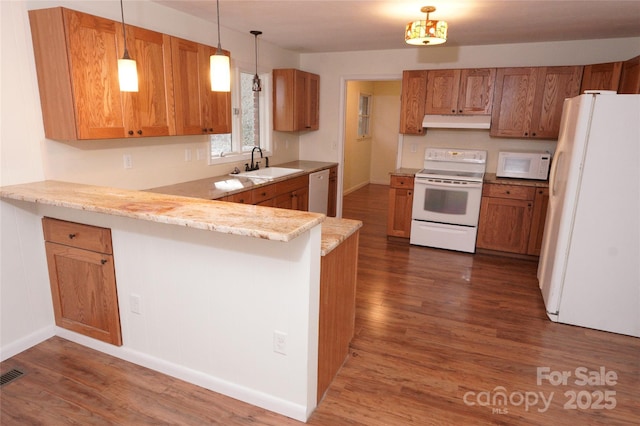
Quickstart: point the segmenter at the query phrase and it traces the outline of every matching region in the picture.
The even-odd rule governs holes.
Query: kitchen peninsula
[[[54,181],[0,187],[5,220],[15,223],[16,248],[29,265],[29,273],[39,277],[48,275],[41,219],[46,217],[110,229],[112,241],[122,339],[122,346],[114,346],[53,325],[53,308],[51,333],[121,358],[302,421],[312,413],[323,390],[318,388],[322,340],[322,262],[347,241],[357,237],[361,222],[328,218],[321,214]],[[352,282],[355,290],[355,265],[351,266]]]

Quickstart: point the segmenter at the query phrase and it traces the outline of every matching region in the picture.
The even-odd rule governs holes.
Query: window
[[[227,162],[240,161],[248,158],[253,148],[258,145],[265,155],[270,149],[270,138],[267,129],[269,121],[269,114],[267,106],[270,99],[270,74],[259,75],[262,81],[262,92],[256,92],[252,90],[253,73],[236,70],[236,78],[233,79],[232,94],[233,113],[232,118],[232,133],[211,135],[210,144],[210,164],[218,164]]]
[[[358,124],[358,138],[365,138],[370,137],[370,126],[371,104],[372,96],[369,94],[362,94],[362,92],[359,96]]]

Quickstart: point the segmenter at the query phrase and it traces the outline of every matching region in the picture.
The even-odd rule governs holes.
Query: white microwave
[[[496,176],[501,177],[527,179],[544,180],[548,179],[549,171],[551,163],[551,154],[548,152],[499,152]]]

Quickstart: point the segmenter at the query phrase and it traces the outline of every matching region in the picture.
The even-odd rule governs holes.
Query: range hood
[[[423,128],[448,128],[471,129],[490,129],[491,115],[425,115],[422,124]]]

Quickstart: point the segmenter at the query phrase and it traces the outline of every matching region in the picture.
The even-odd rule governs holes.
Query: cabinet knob
[[[528,132],[526,132],[525,131],[524,136],[528,136]]]
[[[106,259],[101,259],[101,264],[104,265],[108,262],[107,261]]]
[[[142,133],[142,130],[138,130],[137,133],[138,135],[142,135],[143,131]]]
[[[457,111],[454,109],[452,109],[451,112],[454,113]]]
[[[69,239],[74,239],[77,235],[74,233],[72,233],[68,235]]]
[[[203,133],[207,133],[207,129],[205,128],[203,128],[202,131]]]
[[[213,132],[213,128],[209,128],[208,130],[209,132]]]
[[[534,133],[533,131],[532,136],[534,136],[535,138],[536,134],[535,131]]]
[[[508,189],[506,192],[507,195],[510,195],[510,191]]]
[[[461,109],[457,112],[461,113],[464,111]]]
[[[131,130],[129,130],[128,133],[129,135],[133,135],[135,133]]]

